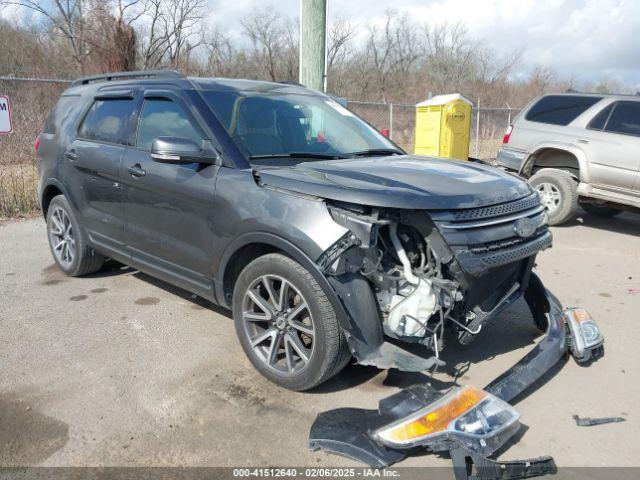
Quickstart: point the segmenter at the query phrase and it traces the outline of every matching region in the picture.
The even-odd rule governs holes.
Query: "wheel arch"
[[[45,219],[46,219],[48,211],[49,206],[51,202],[54,197],[60,195],[64,195],[71,204],[72,201],[65,188],[62,183],[55,179],[51,178],[52,179],[48,179],[42,189],[42,192],[39,199],[42,212]]]
[[[578,181],[585,181],[588,174],[586,159],[584,153],[580,150],[570,146],[550,144],[538,147],[527,159],[521,168],[520,175],[526,178],[530,177],[539,171],[545,168],[553,168],[563,170],[568,173]]]
[[[295,244],[275,234],[267,232],[254,232],[245,234],[231,242],[225,249],[221,257],[217,268],[216,283],[216,296],[219,302],[225,306],[229,306],[235,278],[246,265],[256,258],[268,253],[281,253],[295,260],[312,273],[320,283],[320,277],[324,282],[324,286],[329,283],[312,260]]]
[[[295,260],[308,270],[326,293],[341,326],[345,332],[351,351],[357,358],[370,349],[376,348],[382,341],[382,328],[373,292],[365,279],[344,279],[346,283],[331,282],[320,270],[313,260],[292,242],[277,235],[266,232],[257,232],[243,235],[231,243],[225,250],[220,261],[215,282],[215,295],[218,303],[230,309],[234,283],[241,270],[253,260],[266,253],[281,253]],[[371,318],[375,312],[376,318]]]

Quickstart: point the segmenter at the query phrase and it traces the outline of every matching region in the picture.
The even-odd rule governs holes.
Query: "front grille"
[[[552,236],[547,226],[546,213],[536,192],[524,198],[497,205],[471,209],[430,212],[431,216],[443,237],[451,248],[461,267],[469,273],[475,276],[483,275],[487,270],[523,260],[550,246],[552,242]],[[522,233],[522,218],[530,222],[531,236]]]
[[[513,246],[501,251],[488,253],[479,255],[480,259],[489,267],[508,264],[529,257],[551,246],[552,240],[552,234],[548,231],[534,239],[519,245]]]
[[[482,219],[515,213],[533,208],[541,204],[537,193],[533,193],[533,194],[520,200],[487,207],[469,209],[457,210],[453,212],[453,221],[460,221]]]

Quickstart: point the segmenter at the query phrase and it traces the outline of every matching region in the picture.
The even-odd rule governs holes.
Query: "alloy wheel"
[[[556,186],[548,182],[544,182],[537,185],[536,189],[542,202],[544,206],[548,209],[549,213],[553,212],[559,208],[562,198],[560,190]]]
[[[266,367],[282,375],[297,374],[309,364],[314,351],[316,331],[310,309],[306,300],[299,290],[289,281],[277,275],[263,275],[254,280],[247,290],[243,300],[242,318],[245,331],[251,347]]]
[[[76,243],[72,223],[68,214],[62,207],[56,207],[52,213],[49,228],[49,233],[52,249],[56,259],[63,266],[68,268],[73,262],[76,252]]]

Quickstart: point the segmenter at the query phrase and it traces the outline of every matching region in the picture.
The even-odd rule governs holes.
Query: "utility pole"
[[[326,91],[326,77],[327,17],[327,0],[300,0],[300,35],[299,82],[309,88],[321,91]]]

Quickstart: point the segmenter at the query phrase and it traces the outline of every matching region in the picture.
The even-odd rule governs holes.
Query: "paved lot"
[[[276,388],[253,370],[236,341],[229,313],[133,270],[112,268],[84,280],[67,278],[55,268],[46,243],[44,223],[39,219],[0,224],[0,465],[81,465],[250,466],[356,465],[348,460],[306,450],[308,428],[319,411],[342,406],[375,407],[379,399],[425,377],[353,366],[314,393],[295,393]],[[560,466],[640,465],[640,362],[638,312],[640,308],[640,217],[627,214],[613,220],[585,219],[555,230],[555,247],[539,256],[539,272],[546,284],[567,305],[585,305],[599,321],[607,340],[605,358],[586,370],[571,361],[545,377],[539,388],[516,404],[528,431],[501,456],[506,459],[553,454]],[[468,350],[448,349],[449,372],[439,376],[434,385],[467,384],[482,386],[524,356],[538,336],[521,304],[517,305],[483,332]],[[589,428],[575,426],[572,416],[626,416],[628,422]],[[401,466],[450,464],[430,455],[406,460]]]

